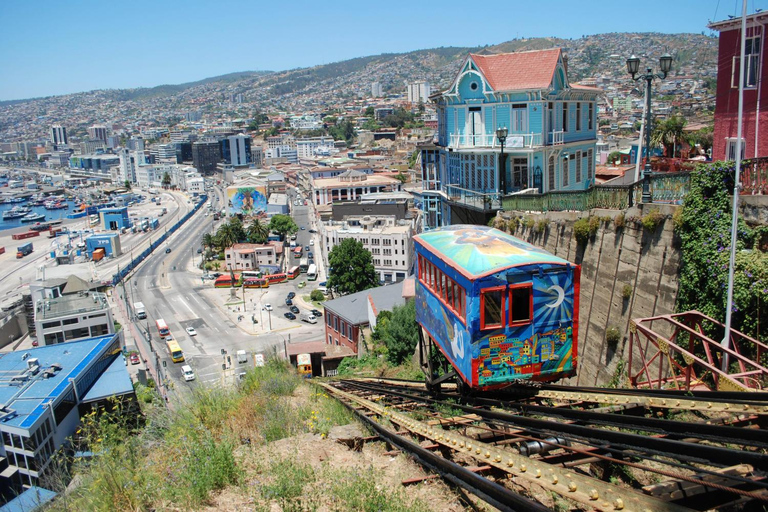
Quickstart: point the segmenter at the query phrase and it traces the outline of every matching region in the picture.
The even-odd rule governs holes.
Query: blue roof
[[[26,490],[21,494],[1,507],[0,512],[32,512],[37,510],[52,500],[58,494],[54,492],[40,487],[33,486]]]
[[[30,429],[45,411],[48,402],[55,400],[71,387],[69,379],[75,379],[98,358],[102,356],[106,347],[111,343],[116,334],[7,353],[0,355],[0,404],[17,413],[7,419],[3,424],[24,429]],[[40,371],[25,382],[11,384],[11,379],[15,376],[23,374],[28,367],[27,361],[32,358],[38,358]],[[44,377],[44,370],[51,367],[55,362],[63,368],[48,379]],[[29,354],[27,358],[22,359],[25,354]]]
[[[96,401],[102,399],[112,396],[117,396],[133,392],[134,390],[130,376],[126,368],[124,357],[117,357],[113,362],[97,380],[82,399],[82,402]]]

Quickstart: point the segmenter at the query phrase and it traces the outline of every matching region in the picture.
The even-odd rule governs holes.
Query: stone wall
[[[679,206],[655,204],[632,208],[625,212],[609,210],[593,210],[590,214],[602,219],[598,230],[585,247],[580,247],[574,235],[573,223],[589,213],[554,212],[546,214],[525,214],[518,212],[501,212],[495,220],[497,227],[505,226],[505,230],[560,257],[582,265],[578,339],[579,343],[579,368],[577,377],[570,379],[570,383],[585,386],[601,386],[611,380],[620,361],[626,361],[629,356],[629,319],[656,316],[673,312],[678,289],[678,267],[681,253],[674,243],[672,215]],[[657,209],[667,217],[654,233],[648,232],[639,222],[640,218],[652,209]],[[606,343],[606,329],[616,326],[623,335],[615,347]],[[514,217],[532,219],[534,223],[522,221],[510,232],[510,220]],[[625,217],[625,227],[618,228],[614,219],[623,212]],[[633,292],[627,300],[621,295],[626,284]],[[541,229],[540,221],[546,221],[546,229]]]

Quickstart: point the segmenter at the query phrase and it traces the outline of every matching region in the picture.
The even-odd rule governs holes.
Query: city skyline
[[[444,46],[467,47],[493,45],[518,38],[547,37],[578,38],[584,35],[614,32],[707,33],[706,23],[740,13],[741,1],[691,0],[668,2],[649,0],[639,10],[635,2],[588,1],[588,11],[583,5],[563,0],[549,1],[546,19],[535,5],[499,6],[489,10],[462,10],[458,1],[447,1],[442,8],[396,2],[386,9],[344,1],[331,2],[325,10],[303,0],[294,2],[289,13],[273,2],[265,5],[246,2],[217,15],[214,4],[198,1],[170,0],[156,4],[142,0],[132,3],[129,11],[119,5],[87,1],[59,4],[51,1],[25,2],[13,0],[0,3],[0,17],[6,28],[0,36],[0,59],[8,71],[0,85],[0,100],[16,100],[84,92],[97,89],[123,89],[185,83],[239,71],[278,71],[307,67],[385,53],[401,53]],[[768,0],[748,0],[748,12],[768,8]],[[27,23],[9,23],[11,19],[34,21],[33,36]]]

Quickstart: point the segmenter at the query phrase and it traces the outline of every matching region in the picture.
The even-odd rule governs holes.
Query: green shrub
[[[517,229],[520,223],[520,219],[517,217],[512,217],[508,222],[508,229],[510,233],[514,233]]]
[[[632,297],[633,290],[632,286],[628,284],[624,284],[622,290],[622,297],[624,300],[628,300]]]
[[[589,219],[589,228],[590,236],[594,236],[597,232],[599,228],[601,222],[599,218],[595,216],[590,216]]]
[[[659,210],[654,208],[641,218],[641,222],[644,228],[651,233],[654,233],[657,229],[664,221],[665,217]]]
[[[544,218],[539,220],[536,224],[536,231],[537,233],[541,233],[545,232],[548,227],[550,221],[546,218]]]
[[[585,218],[581,218],[574,223],[573,228],[574,235],[576,239],[578,244],[582,246],[586,246],[589,240],[590,236],[590,224],[589,219]]]
[[[535,220],[531,217],[526,217],[524,221],[524,225],[527,229],[531,229],[533,228],[535,224]]]
[[[325,296],[321,290],[315,289],[317,290],[313,290],[310,294],[310,299],[313,301],[318,302],[322,302],[325,298]]]
[[[673,224],[675,231],[680,231],[683,227],[683,207],[678,207],[675,211],[672,217]]]
[[[624,213],[620,213],[614,217],[614,225],[617,230],[624,228],[625,224],[625,217]]]
[[[606,331],[605,337],[607,343],[609,347],[615,348],[618,344],[621,339],[622,334],[618,327],[614,326],[610,326]]]

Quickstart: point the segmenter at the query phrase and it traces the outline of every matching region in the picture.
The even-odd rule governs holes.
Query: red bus
[[[240,275],[236,274],[234,276],[234,284],[230,275],[231,274],[226,274],[218,277],[214,282],[214,286],[218,288],[225,287],[238,286],[240,281]]]
[[[269,285],[269,281],[265,278],[249,277],[244,279],[243,283],[243,287],[248,288],[267,288]]]
[[[167,325],[163,319],[157,319],[156,321],[156,325],[159,333],[161,337],[164,337],[170,334],[170,331]]]
[[[301,257],[303,253],[303,249],[301,246],[297,246],[293,251],[294,256],[298,258],[300,258]]]
[[[266,275],[264,278],[268,281],[269,284],[274,284],[286,281],[287,279],[287,274],[283,273],[279,273],[277,274]]]
[[[288,270],[287,275],[287,279],[291,280],[295,279],[299,276],[300,272],[300,267],[298,266],[293,266]]]

